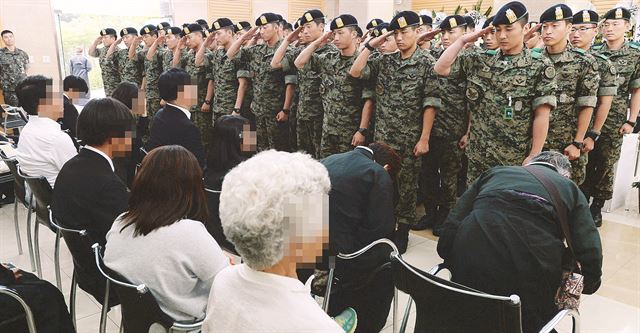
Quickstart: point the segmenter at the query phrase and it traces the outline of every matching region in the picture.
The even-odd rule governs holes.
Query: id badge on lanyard
[[[514,110],[512,106],[512,97],[510,96],[508,96],[508,105],[503,108],[503,119],[508,120],[513,120],[514,114]]]

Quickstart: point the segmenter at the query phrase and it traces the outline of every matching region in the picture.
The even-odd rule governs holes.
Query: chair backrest
[[[102,275],[109,280],[109,287],[114,290],[121,302],[122,323],[124,333],[130,333],[149,332],[150,327],[155,324],[159,324],[167,330],[173,325],[174,321],[171,317],[162,311],[155,298],[144,284],[137,285],[133,284],[123,276],[105,266],[100,255],[100,247],[97,243],[93,245],[95,264]]]
[[[18,173],[22,176],[32,192],[35,199],[35,208],[37,219],[39,222],[44,224],[55,232],[55,229],[50,225],[48,207],[50,206],[53,196],[53,190],[45,177],[41,176],[32,176],[24,174],[20,169],[18,164]]]
[[[442,332],[455,333],[459,332],[522,333],[521,318],[521,305],[519,297],[515,295],[508,297],[490,295],[438,277],[417,269],[403,260],[398,254],[393,254],[392,259],[393,278],[395,286],[400,290],[410,295],[416,304],[416,313],[415,332]]]
[[[30,205],[27,202],[25,184],[25,180],[18,172],[18,161],[14,158],[8,158],[4,152],[0,150],[0,157],[5,163],[8,167],[14,179],[14,187],[15,195],[16,199],[20,201],[26,208]]]
[[[36,329],[34,317],[32,312],[29,306],[16,291],[5,286],[0,285],[0,295],[5,295],[13,299],[22,307],[27,324],[28,329],[30,333],[36,333]]]
[[[220,191],[207,188],[205,188],[205,192],[207,197],[208,208],[209,212],[209,217],[205,226],[209,232],[219,245],[222,248],[226,251],[239,256],[236,250],[234,245],[230,242],[228,240],[224,234],[219,215]]]

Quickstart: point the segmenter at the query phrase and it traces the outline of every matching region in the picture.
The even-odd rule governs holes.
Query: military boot
[[[433,235],[439,237],[443,226],[450,211],[450,207],[448,206],[440,206],[440,207],[437,214],[436,215],[436,219],[435,224],[432,231]]]
[[[594,220],[596,227],[601,227],[603,222],[602,217],[601,210],[604,204],[605,200],[594,198],[592,203],[590,207],[591,214]]]
[[[419,222],[414,225],[410,226],[410,229],[416,231],[428,229],[433,227],[435,223],[438,209],[438,206],[434,204],[425,204],[425,214],[419,221]]]

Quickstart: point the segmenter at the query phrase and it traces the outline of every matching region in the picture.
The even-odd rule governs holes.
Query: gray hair
[[[247,265],[254,270],[261,270],[274,266],[282,259],[296,230],[300,230],[302,226],[294,225],[301,221],[312,224],[315,230],[321,230],[323,221],[303,210],[290,210],[292,203],[299,202],[299,198],[312,195],[327,195],[330,188],[330,182],[327,170],[323,165],[306,154],[281,152],[271,150],[260,153],[231,170],[225,177],[221,189],[219,213],[224,234],[234,246]],[[324,204],[320,201],[311,204]]]
[[[531,163],[537,162],[546,163],[554,166],[559,174],[570,179],[572,171],[572,167],[570,162],[568,158],[564,155],[558,152],[552,151],[544,151],[532,158]]]

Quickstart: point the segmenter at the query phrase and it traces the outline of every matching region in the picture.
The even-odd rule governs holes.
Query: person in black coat
[[[81,78],[76,76],[70,75],[63,80],[64,100],[64,105],[63,103],[64,111],[63,118],[59,121],[61,125],[62,130],[66,131],[68,130],[72,138],[76,138],[77,133],[76,132],[77,120],[79,113],[75,106],[73,104],[73,100],[80,99],[88,93],[88,87],[86,82]]]
[[[82,289],[88,292],[101,302],[104,294],[103,280],[97,271],[90,247],[91,243],[96,242],[104,246],[105,237],[116,217],[126,210],[129,196],[125,184],[114,172],[112,157],[125,155],[130,151],[134,118],[130,110],[119,101],[109,98],[91,100],[84,108],[78,119],[78,136],[86,144],[77,155],[64,164],[56,180],[53,193],[52,208],[55,219],[64,226],[76,229],[86,229],[89,235],[83,244],[67,244],[74,259],[78,283]]]
[[[204,169],[205,163],[205,152],[199,129],[191,120],[191,115],[188,109],[196,102],[197,92],[191,82],[191,76],[185,71],[181,69],[173,68],[161,74],[158,83],[160,96],[165,102],[165,106],[156,113],[152,122],[149,140],[145,147],[148,152],[157,147],[167,145],[178,145],[182,146],[194,154],[198,160],[201,167]]]
[[[327,168],[331,183],[331,191],[329,195],[329,248],[332,255],[339,253],[352,253],[381,238],[393,239],[395,225],[394,208],[399,197],[395,180],[401,165],[399,155],[385,143],[375,142],[366,147],[360,145],[350,152],[332,155],[320,161]],[[379,332],[385,325],[393,295],[393,283],[390,269],[371,275],[376,269],[389,260],[390,248],[385,245],[378,245],[354,260],[336,260],[334,275],[339,282],[330,302],[329,314],[334,317],[347,307],[353,307],[358,315],[357,332]]]

